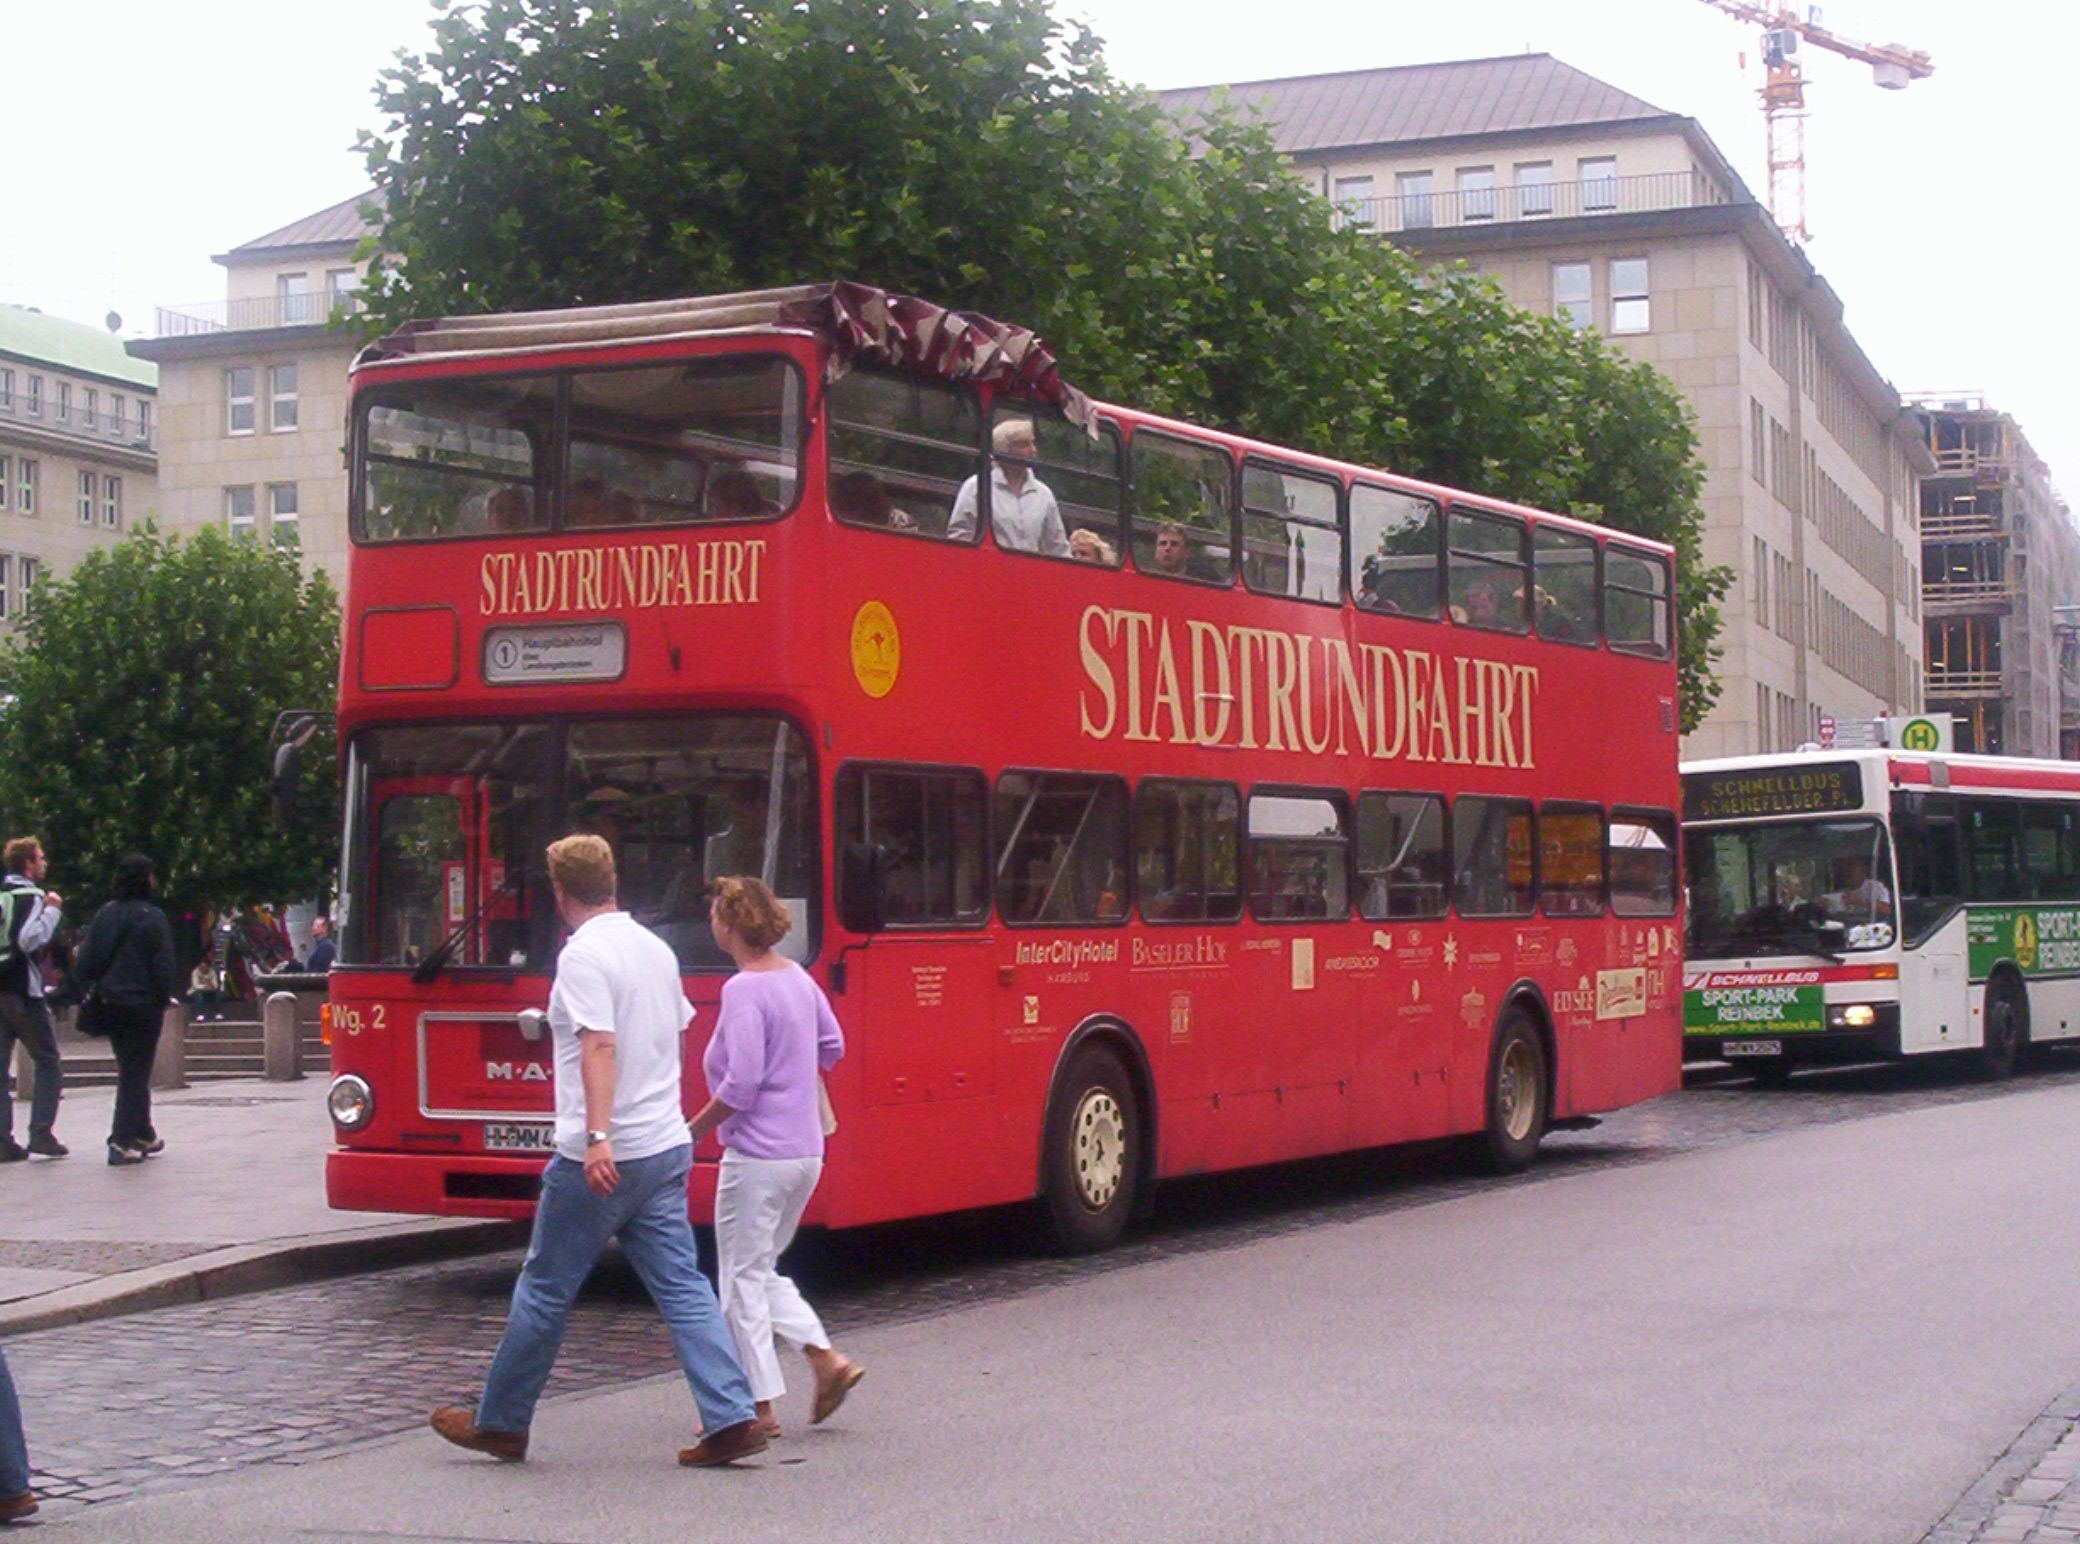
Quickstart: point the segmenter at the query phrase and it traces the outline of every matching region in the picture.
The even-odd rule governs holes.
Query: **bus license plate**
[[[483,1146],[486,1151],[546,1152],[553,1148],[553,1125],[549,1123],[486,1123],[483,1135]]]
[[[1777,1040],[1756,1040],[1752,1041],[1730,1041],[1721,1045],[1721,1056],[1728,1058],[1776,1056],[1782,1054],[1782,1042]]]

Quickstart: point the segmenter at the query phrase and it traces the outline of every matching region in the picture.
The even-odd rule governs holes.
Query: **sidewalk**
[[[104,1160],[115,1091],[99,1087],[66,1092],[56,1132],[72,1156],[0,1166],[0,1336],[122,1312],[490,1248],[518,1238],[512,1224],[331,1211],[324,1197],[323,1160],[332,1143],[323,1076],[293,1082],[225,1081],[154,1094],[154,1118],[167,1150],[144,1165],[111,1169]],[[15,1136],[24,1138],[28,1105],[14,1104]]]

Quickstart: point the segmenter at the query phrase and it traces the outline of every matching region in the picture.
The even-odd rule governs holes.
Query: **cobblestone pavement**
[[[2080,1541],[2080,1385],[2057,1397],[1928,1535],[1920,1544],[2052,1544],[2056,1541]]]
[[[257,1464],[293,1464],[421,1424],[432,1403],[474,1395],[498,1336],[519,1255],[512,1251],[20,1335],[6,1344],[24,1406],[37,1487],[56,1504],[49,1510],[175,1488]],[[1444,1201],[1493,1185],[1534,1185],[1581,1173],[1759,1139],[1794,1129],[2080,1082],[2080,1059],[2064,1057],[2011,1084],[1985,1085],[1950,1067],[1919,1065],[1805,1073],[1784,1090],[1764,1092],[1726,1071],[1694,1072],[1689,1090],[1613,1116],[1595,1131],[1554,1134],[1532,1171],[1504,1180],[1473,1177],[1442,1147],[1362,1154],[1175,1183],[1161,1191],[1157,1215],[1106,1255],[1066,1260],[1035,1254],[1025,1215],[1009,1210],[803,1238],[790,1265],[836,1334],[1033,1292],[1060,1282]],[[630,1273],[611,1257],[593,1277],[571,1324],[548,1396],[606,1387],[673,1370],[669,1341]],[[2080,1456],[2052,1439],[2002,1462],[2018,1473],[2039,1463],[2080,1469]],[[2054,1539],[2075,1534],[1941,1532],[1929,1544],[2000,1538]],[[2046,1502],[2034,1527],[2057,1529],[2058,1507]]]

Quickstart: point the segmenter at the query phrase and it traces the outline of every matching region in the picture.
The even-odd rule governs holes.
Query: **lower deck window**
[[[1239,878],[1239,799],[1234,786],[1223,783],[1147,780],[1136,789],[1134,825],[1136,888],[1143,918],[1152,921],[1224,921],[1238,918],[1242,907]]]
[[[897,767],[849,767],[840,774],[838,793],[839,840],[878,852],[880,917],[889,926],[965,926],[981,923],[989,908],[986,823],[986,787],[980,772],[964,769]]]
[[[1535,886],[1532,806],[1525,800],[1467,796],[1452,801],[1454,895],[1459,911],[1466,916],[1527,916],[1533,909]]]
[[[1343,794],[1330,792],[1252,793],[1249,803],[1250,872],[1250,911],[1260,921],[1339,919],[1348,915],[1347,826]]]

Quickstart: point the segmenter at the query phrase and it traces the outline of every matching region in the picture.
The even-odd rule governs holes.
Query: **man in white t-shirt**
[[[530,1245],[514,1290],[508,1321],[477,1409],[443,1406],[432,1413],[432,1428],[450,1442],[509,1461],[524,1460],[534,1410],[555,1358],[571,1306],[607,1241],[616,1239],[663,1314],[702,1420],[705,1438],[679,1454],[682,1465],[704,1467],[730,1463],[768,1446],[712,1288],[699,1265],[686,1205],[692,1149],[681,1097],[681,1037],[692,1017],[672,949],[617,906],[613,852],[603,837],[581,833],[549,845],[548,866],[559,914],[571,932],[559,959],[549,1002],[556,1094],[555,1155],[546,1167]]]
[[[1065,557],[1070,555],[1068,541],[1054,493],[1031,472],[1028,462],[1037,456],[1036,430],[1030,420],[1008,419],[996,424],[991,437],[997,456],[992,460],[990,494],[992,527],[998,547]],[[978,518],[979,478],[970,475],[958,490],[946,532],[948,540],[965,541],[974,536]]]

